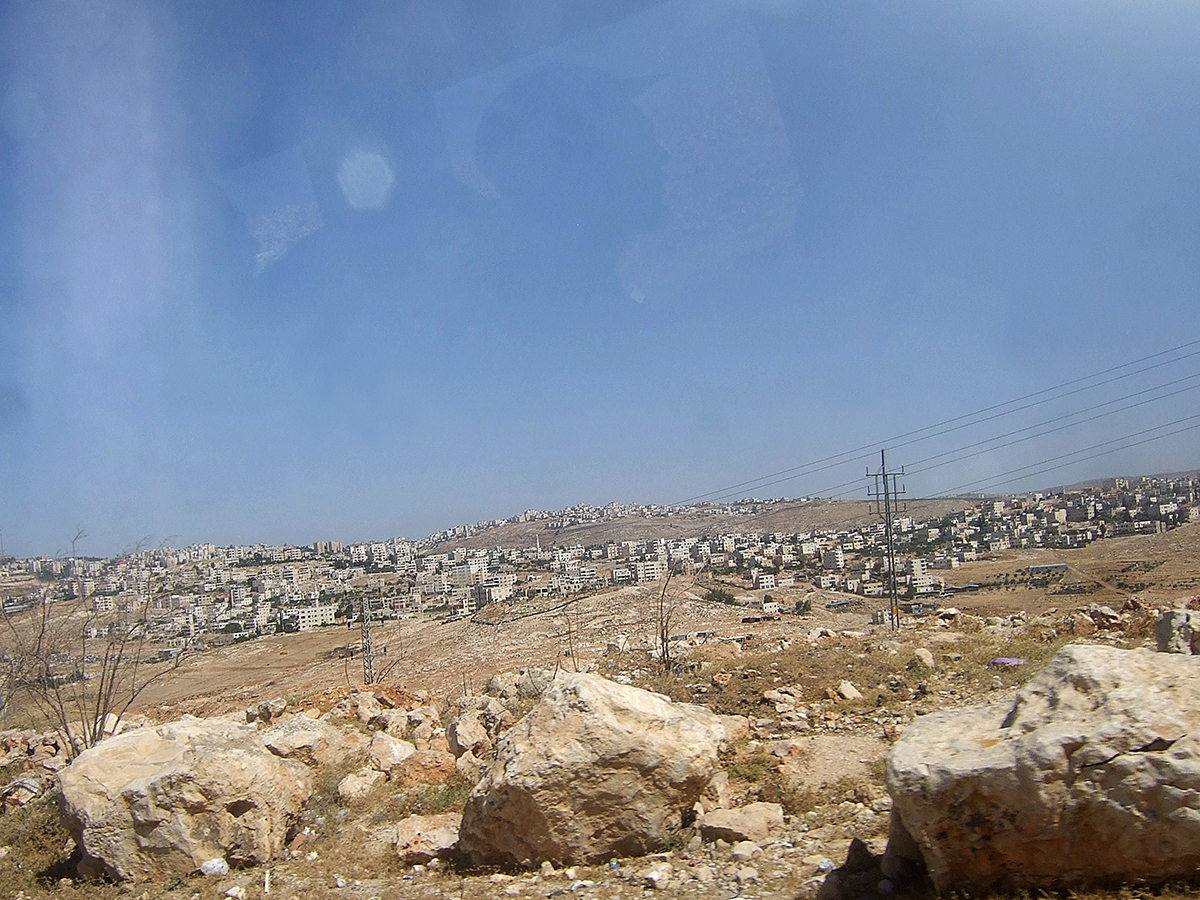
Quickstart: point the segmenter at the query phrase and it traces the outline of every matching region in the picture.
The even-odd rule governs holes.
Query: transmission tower
[[[375,683],[374,658],[374,651],[372,642],[370,618],[369,602],[365,593],[360,598],[361,647],[362,651],[364,678],[364,684],[369,685]]]
[[[881,466],[879,472],[873,473],[868,470],[866,475],[874,479],[874,487],[868,489],[868,497],[876,503],[876,513],[882,513],[884,524],[889,586],[889,622],[892,630],[898,630],[900,622],[900,613],[897,592],[893,533],[893,510],[897,508],[897,498],[905,493],[904,487],[897,487],[896,478],[904,473],[903,467],[897,472],[888,472],[886,462],[886,450],[881,450]]]

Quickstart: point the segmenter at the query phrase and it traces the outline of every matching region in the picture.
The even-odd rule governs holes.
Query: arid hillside
[[[654,647],[660,589],[643,585],[570,599],[548,598],[486,607],[472,618],[457,621],[423,618],[389,623],[375,627],[376,668],[388,681],[434,697],[479,685],[490,673],[527,667],[583,667],[602,657],[610,644],[624,638],[629,648],[646,652]],[[1132,596],[1155,606],[1175,606],[1200,593],[1200,529],[1200,522],[1161,534],[1109,539],[1072,551],[1009,551],[942,573],[950,585],[978,584],[980,588],[934,601],[983,618],[1026,612],[1032,615],[1099,605],[1120,609]],[[224,712],[273,695],[299,696],[362,682],[362,662],[345,649],[359,646],[358,628],[331,627],[298,634],[278,635],[197,654],[144,695],[138,706],[147,711],[163,706],[162,714]],[[713,583],[702,577],[698,580],[675,578],[668,587],[671,634],[712,633],[712,653],[722,652],[716,639],[752,635],[751,644],[761,646],[806,635],[819,628],[863,629],[881,602],[854,603],[850,611],[834,612],[826,606],[847,596],[802,585],[770,591],[785,610],[808,601],[813,612],[747,625],[741,620],[755,610],[704,600]],[[1030,575],[1027,567],[1057,562],[1068,565],[1064,574],[1041,580]],[[761,597],[764,592],[737,592],[744,597]]]
[[[725,532],[766,533],[776,532],[788,534],[823,529],[846,529],[879,520],[866,500],[816,500],[771,504],[764,512],[742,515],[694,512],[663,517],[629,517],[557,528],[551,526],[552,520],[507,524],[481,531],[468,538],[457,538],[440,546],[440,550],[461,546],[473,548],[533,546],[539,540],[543,546],[602,545],[609,542],[638,541],[661,538],[672,539],[701,536]],[[905,514],[919,520],[935,518],[968,507],[973,501],[966,499],[913,500],[907,504]]]

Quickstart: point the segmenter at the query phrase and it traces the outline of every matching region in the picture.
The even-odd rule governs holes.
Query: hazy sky
[[[0,527],[9,554],[60,554],[82,527],[78,552],[105,556],[136,545],[416,538],[450,525],[581,502],[676,502],[692,497],[865,495],[859,477],[886,444],[892,464],[927,470],[907,477],[909,495],[1054,486],[1094,476],[1197,468],[1200,327],[1200,5],[1193,2],[1000,2],[797,0],[287,2],[28,2],[0,2]],[[911,444],[899,435],[1177,347],[1183,349],[1037,399],[1050,401]],[[870,448],[803,477],[733,486],[857,447]]]

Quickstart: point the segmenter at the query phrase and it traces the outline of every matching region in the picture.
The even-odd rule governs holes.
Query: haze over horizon
[[[861,477],[887,445],[890,464],[910,466],[909,495],[934,496],[968,485],[1011,492],[1125,474],[1195,470],[1200,306],[1200,5],[1178,2],[887,3],[822,0],[619,0],[408,3],[276,4],[0,0],[0,384],[0,526],[7,553],[53,555],[82,527],[81,555],[110,556],[139,542],[288,543],[426,535],[450,526],[587,502],[675,503],[696,496],[865,496]]]

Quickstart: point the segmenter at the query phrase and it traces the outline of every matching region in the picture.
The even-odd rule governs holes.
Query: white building
[[[294,621],[298,630],[305,631],[316,627],[334,624],[337,611],[336,605],[329,604],[325,605],[319,605],[294,607],[287,610],[286,617]]]
[[[843,548],[839,545],[825,551],[822,558],[822,566],[827,570],[840,570],[845,568],[845,556]]]

